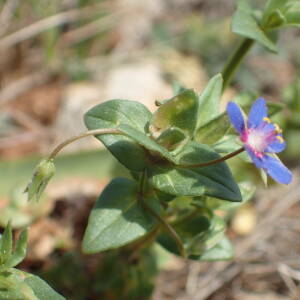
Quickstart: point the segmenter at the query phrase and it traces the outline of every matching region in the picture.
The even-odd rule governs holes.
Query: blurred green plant
[[[22,231],[16,243],[15,248],[13,248],[13,236],[10,222],[6,227],[0,241],[0,297],[1,299],[28,300],[61,300],[66,299],[57,293],[45,282],[37,276],[15,269],[14,267],[20,263],[25,258],[27,242],[27,229]]]

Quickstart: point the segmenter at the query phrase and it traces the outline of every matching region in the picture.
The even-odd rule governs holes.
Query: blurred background
[[[269,100],[281,102],[285,107],[283,113],[273,116],[283,129],[288,146],[281,158],[294,172],[295,180],[289,187],[272,186],[267,189],[260,183],[252,201],[236,211],[225,214],[229,225],[228,234],[235,246],[236,252],[235,260],[229,262],[207,263],[189,262],[157,249],[158,260],[155,264],[150,260],[143,266],[136,266],[134,278],[138,280],[143,267],[153,268],[153,274],[160,270],[159,278],[142,278],[138,287],[137,281],[123,275],[129,270],[122,270],[122,259],[116,258],[114,253],[87,256],[80,253],[80,244],[90,210],[96,198],[111,177],[118,175],[128,176],[124,168],[106,151],[96,139],[88,138],[69,146],[57,160],[57,174],[47,189],[41,202],[28,204],[23,191],[36,163],[58,143],[85,130],[82,117],[87,109],[106,100],[115,98],[140,101],[153,111],[155,101],[173,97],[172,85],[178,83],[201,92],[210,77],[221,71],[226,60],[239,42],[239,37],[230,33],[230,22],[236,1],[230,0],[110,0],[0,0],[0,226],[4,226],[10,218],[15,229],[30,225],[29,249],[27,258],[20,267],[25,270],[39,275],[68,299],[76,300],[95,299],[129,299],[128,291],[138,289],[137,295],[147,294],[155,284],[153,300],[240,299],[244,300],[269,299],[300,299],[299,281],[300,277],[300,179],[299,175],[300,115],[300,29],[283,30],[279,38],[279,55],[271,54],[259,46],[255,46],[242,65],[230,88],[225,92],[222,105],[243,93],[254,97],[259,94]],[[232,163],[240,177],[257,176],[252,167],[236,161]],[[260,7],[264,1],[250,1]],[[131,299],[144,299],[142,295]]]

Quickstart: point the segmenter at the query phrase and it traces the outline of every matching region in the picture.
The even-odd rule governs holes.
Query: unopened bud
[[[27,192],[29,201],[33,199],[37,201],[39,200],[49,181],[55,173],[55,167],[54,163],[52,159],[48,160],[42,160],[38,165],[34,173],[31,181],[27,186],[25,190],[25,192]]]

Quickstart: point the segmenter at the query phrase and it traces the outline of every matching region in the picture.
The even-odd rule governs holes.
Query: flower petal
[[[292,174],[289,169],[286,168],[278,158],[276,158],[269,156],[265,155],[263,159],[263,164],[264,164],[263,168],[267,173],[270,176],[276,181],[279,183],[285,184],[289,184],[292,180]]]
[[[282,139],[282,141],[276,138],[275,137],[274,141],[270,142],[268,146],[265,151],[271,153],[278,153],[284,150],[286,146],[286,144]]]
[[[251,148],[245,145],[245,148],[252,161],[258,169],[259,168],[263,168],[263,160],[261,158],[257,157]]]
[[[272,123],[263,122],[261,125],[260,127],[259,125],[259,129],[263,131],[262,132],[267,135],[275,131],[276,129],[275,125]]]
[[[244,118],[242,112],[240,108],[237,104],[233,102],[229,102],[227,106],[227,113],[232,124],[239,134],[242,134],[245,128],[245,123]]]
[[[266,102],[264,98],[260,97],[254,102],[250,110],[248,118],[248,127],[251,128],[255,128],[259,126],[263,121],[264,118],[267,117],[267,109]]]

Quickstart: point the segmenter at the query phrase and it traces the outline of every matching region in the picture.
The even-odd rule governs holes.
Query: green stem
[[[169,224],[149,206],[145,203],[144,198],[144,194],[145,180],[147,180],[146,172],[145,170],[142,174],[140,182],[140,195],[139,200],[144,209],[150,213],[166,230],[174,239],[177,245],[179,252],[182,257],[186,257],[184,246],[180,238],[177,233],[171,225]]]
[[[233,54],[229,59],[224,68],[222,72],[223,80],[224,80],[223,85],[223,91],[226,89],[230,82],[232,78],[232,77],[240,64],[242,60],[253,45],[255,41],[249,38],[244,38],[239,45]]]
[[[124,133],[117,129],[111,128],[107,129],[101,129],[91,130],[86,132],[70,138],[66,140],[57,146],[51,153],[48,158],[49,160],[54,159],[61,150],[66,146],[80,139],[84,138],[88,136],[106,134],[124,134]]]
[[[192,164],[182,164],[177,166],[177,167],[184,168],[194,168],[205,167],[216,164],[222,162],[239,154],[245,150],[243,147],[242,147],[237,150],[222,157],[214,160],[203,163],[196,164],[190,165]]]

